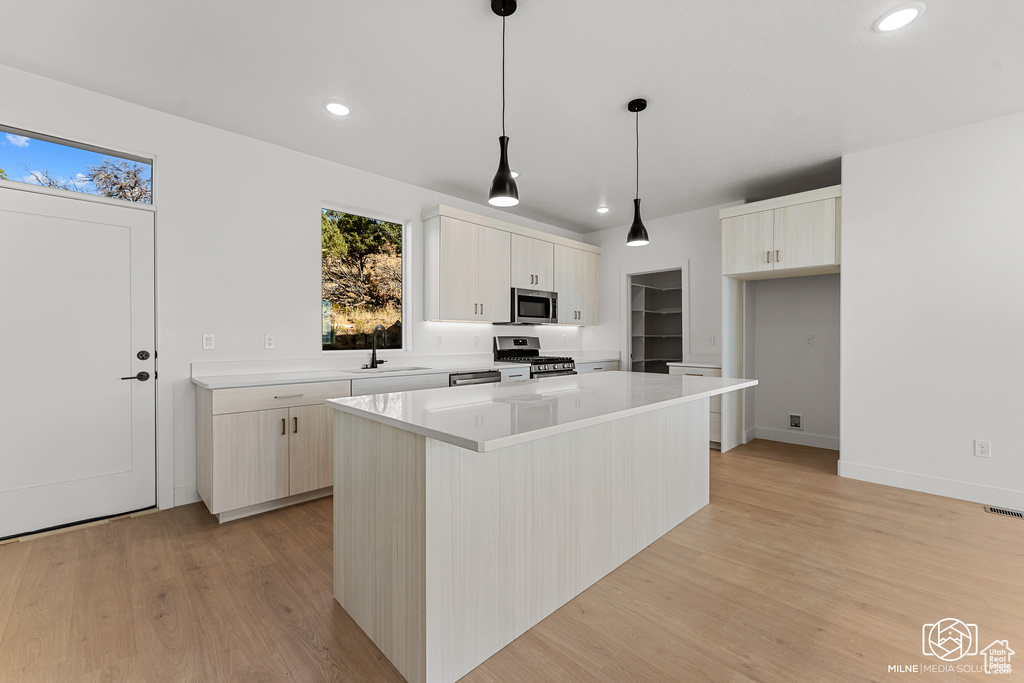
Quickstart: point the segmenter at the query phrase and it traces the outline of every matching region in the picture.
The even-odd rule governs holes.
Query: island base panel
[[[411,683],[455,681],[709,502],[708,399],[702,399],[481,454],[343,413],[337,413],[335,527],[336,598]]]

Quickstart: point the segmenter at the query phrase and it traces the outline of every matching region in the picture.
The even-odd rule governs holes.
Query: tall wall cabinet
[[[822,189],[721,209],[723,294],[722,377],[745,377],[743,339],[744,281],[774,278],[820,275],[840,272],[841,256],[841,184]],[[731,392],[722,396],[721,448],[723,452],[743,443],[744,415],[743,392]]]
[[[558,323],[570,325],[598,325],[600,248],[451,207],[441,205],[423,210],[424,238],[424,319],[439,321],[509,322],[512,318],[511,293],[512,287],[557,292],[559,296]]]

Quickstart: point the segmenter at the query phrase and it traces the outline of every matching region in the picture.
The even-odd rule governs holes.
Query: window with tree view
[[[24,183],[48,188],[89,194],[118,200],[148,204],[152,204],[152,164],[150,160],[134,157],[14,129],[0,126],[0,179]]]
[[[350,350],[371,348],[373,331],[378,324],[386,330],[386,344],[383,335],[378,336],[377,348],[402,349],[402,225],[357,215],[324,209],[322,215],[322,350]]]

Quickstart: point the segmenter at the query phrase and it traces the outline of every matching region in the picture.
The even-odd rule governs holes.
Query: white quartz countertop
[[[265,371],[261,369],[262,361],[217,364],[212,373],[208,364],[194,365],[192,383],[207,389],[220,389],[335,381],[409,375],[422,375],[442,373],[473,372],[529,366],[522,363],[494,362],[489,354],[473,354],[473,357],[436,355],[430,356],[391,357],[381,367],[382,372],[366,372],[353,367],[303,367],[303,360],[266,362],[268,367]],[[571,356],[578,363],[619,361],[618,351],[551,350],[541,351],[543,355]],[[197,365],[204,365],[204,371],[196,371]],[[423,369],[403,369],[411,366]],[[368,355],[361,363],[370,360]]]
[[[473,372],[506,369],[513,367],[529,368],[527,364],[485,362],[469,363],[463,362],[449,365],[435,363],[421,369],[402,369],[405,363],[400,360],[392,364],[398,368],[389,370],[390,362],[380,366],[381,372],[371,372],[354,369],[332,369],[270,372],[229,375],[192,377],[191,381],[198,386],[208,389],[219,389],[335,381],[346,380],[462,372]]]
[[[752,380],[621,372],[600,372],[538,379],[504,384],[467,386],[378,394],[327,400],[334,409],[478,452],[486,452],[552,435],[592,426],[617,419],[757,385]]]

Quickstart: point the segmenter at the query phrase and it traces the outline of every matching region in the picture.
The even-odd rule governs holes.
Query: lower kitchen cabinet
[[[710,441],[717,446],[721,441],[721,395],[710,397]],[[721,377],[721,370],[717,368],[712,368],[693,366],[669,365],[669,375],[683,375],[717,377]]]
[[[619,369],[619,365],[618,361],[607,361],[603,362],[594,362],[576,363],[575,367],[577,374],[583,374],[592,372],[611,371],[616,371]]]
[[[352,390],[350,381],[339,381],[229,389],[196,388],[197,429],[197,490],[209,509],[222,522],[329,494],[333,483],[332,412],[324,403],[325,399],[349,396]]]

